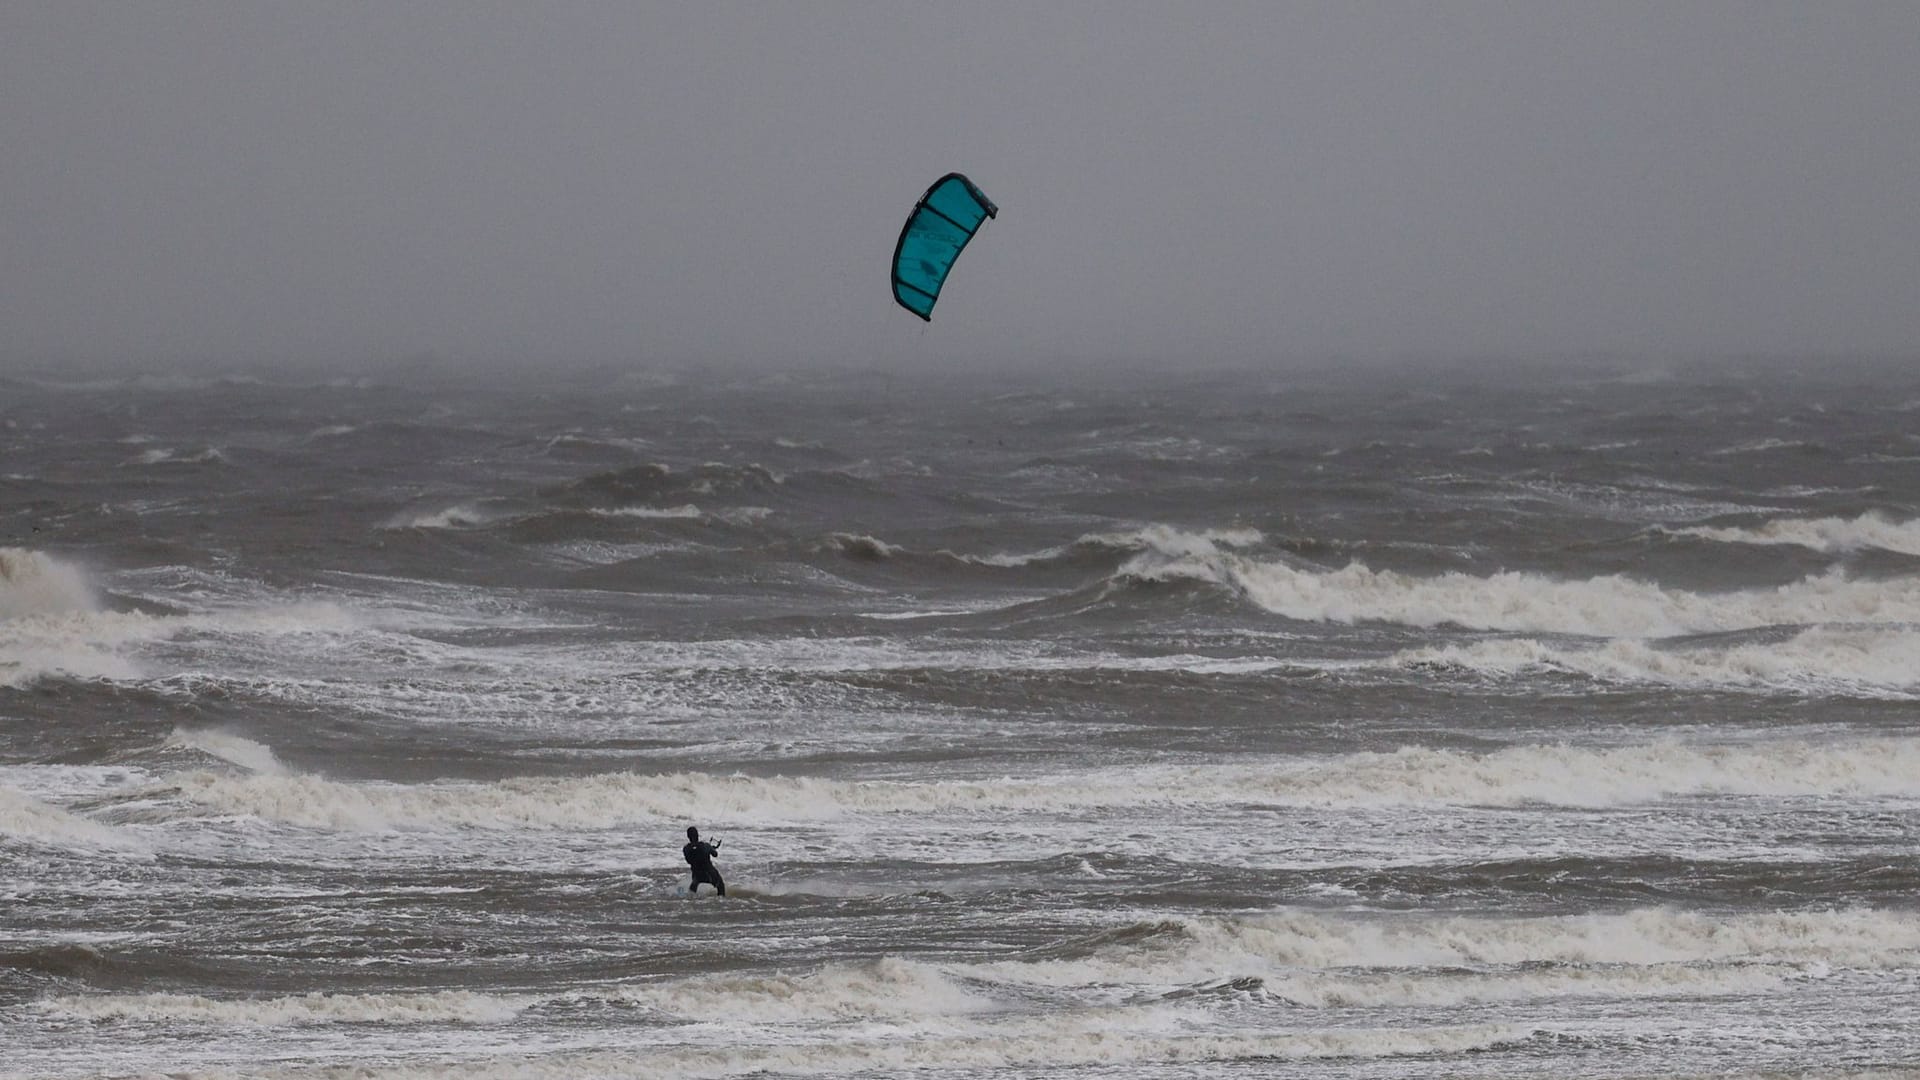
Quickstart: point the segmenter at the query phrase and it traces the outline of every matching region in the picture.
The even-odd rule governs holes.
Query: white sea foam
[[[1920,556],[1920,519],[1896,521],[1878,512],[1868,512],[1852,518],[1832,517],[1770,520],[1753,527],[1692,527],[1670,531],[1677,535],[1695,536],[1721,542],[1754,545],[1798,545],[1825,553],[1836,554],[1865,549],[1877,549]]]
[[[965,1034],[903,1038],[893,1031],[824,1041],[759,1043],[721,1039],[674,1049],[500,1054],[457,1061],[326,1066],[168,1072],[179,1080],[226,1080],[236,1076],[352,1080],[574,1080],[581,1077],[720,1077],[746,1075],[896,1075],[923,1070],[1058,1069],[1095,1066],[1115,1067],[1340,1058],[1367,1059],[1468,1053],[1526,1041],[1531,1031],[1516,1025],[1358,1029],[1299,1030],[1280,1034],[1171,1033],[1142,1029],[1138,1021],[1145,1010],[1110,1010],[1095,1018],[983,1025]]]
[[[1154,766],[998,780],[915,782],[827,780],[818,778],[616,773],[571,778],[523,777],[494,782],[350,783],[315,776],[180,774],[166,780],[171,789],[217,811],[321,829],[372,830],[445,826],[502,829],[611,828],[635,822],[679,819],[696,807],[705,819],[731,823],[830,820],[848,815],[1016,810],[1053,811],[1109,806],[1284,804],[1305,805],[1521,805],[1606,806],[1650,802],[1677,795],[1920,796],[1920,739],[1878,739],[1834,744],[1782,741],[1703,745],[1668,742],[1618,747],[1522,746],[1486,753],[1423,748],[1211,766]]]
[[[1607,806],[1649,802],[1683,795],[1854,796],[1920,795],[1920,739],[1883,739],[1830,744],[1783,740],[1712,745],[1668,741],[1615,747],[1525,745],[1484,753],[1411,747],[1392,752],[1345,755],[1247,778],[1247,797],[1306,803]]]
[[[550,453],[557,448],[583,448],[593,450],[609,449],[633,451],[643,451],[653,446],[653,441],[638,437],[619,437],[608,435],[594,436],[575,430],[557,434],[547,438],[542,447],[542,453]]]
[[[1531,573],[1505,572],[1482,576],[1453,572],[1432,577],[1373,570],[1357,562],[1330,572],[1227,556],[1176,568],[1179,572],[1236,587],[1264,609],[1295,619],[1334,622],[1377,621],[1423,627],[1451,624],[1475,629],[1574,634],[1603,637],[1653,637],[1815,623],[1920,623],[1920,577],[1853,581],[1840,568],[1781,586],[1711,593],[1672,589],[1618,575],[1566,581]]]
[[[0,686],[19,688],[45,677],[126,681],[140,678],[141,672],[136,664],[110,650],[113,646],[160,636],[154,621],[138,615],[91,615],[25,619],[10,623],[0,623]]]
[[[765,519],[775,513],[771,508],[754,506],[732,507],[709,511],[695,504],[690,503],[667,507],[632,506],[590,509],[586,512],[597,517],[660,520],[713,520],[741,526],[750,525]]]
[[[1744,442],[1709,452],[1714,456],[1728,456],[1784,450],[1799,450],[1813,448],[1813,443],[1797,440],[1786,440],[1775,437],[1771,437]]]
[[[235,638],[270,638],[311,633],[333,633],[359,625],[357,618],[338,605],[320,600],[280,605],[228,608],[190,615],[153,616],[137,612],[109,612],[85,610],[59,610],[0,619],[0,686],[24,686],[42,677],[58,677],[133,681],[152,675],[126,654],[141,645],[195,635]],[[77,595],[62,592],[51,602],[39,602],[40,607],[53,607],[62,602],[77,602]]]
[[[427,529],[462,529],[477,528],[511,516],[508,512],[487,508],[475,503],[464,503],[435,510],[412,510],[396,513],[379,527],[384,530]]]
[[[1406,961],[1373,965],[1350,965],[1347,971],[1312,971],[1248,950],[1238,943],[1183,939],[1160,950],[1123,950],[1084,960],[996,963],[959,969],[972,978],[1055,988],[1091,988],[1110,992],[1116,985],[1177,995],[1201,988],[1250,983],[1262,994],[1301,1008],[1453,1006],[1576,998],[1621,1000],[1648,997],[1745,995],[1776,991],[1790,982],[1825,973],[1819,961],[1800,964],[1741,962],[1724,965],[1687,963],[1589,965],[1546,960],[1528,961],[1513,965],[1454,964],[1429,966]]]
[[[48,804],[8,787],[0,786],[0,834],[36,844],[64,848],[77,847],[127,850],[141,847],[136,840],[122,831]]]
[[[1262,979],[1260,989],[1293,1005],[1312,1008],[1403,1006],[1450,1006],[1566,998],[1613,999],[1721,996],[1755,994],[1778,990],[1797,974],[1754,965],[1704,968],[1677,964],[1595,969],[1584,968],[1508,973],[1385,973],[1369,975],[1300,975],[1272,976]]]
[[[1920,630],[1845,626],[1815,626],[1777,642],[1661,648],[1636,640],[1618,640],[1591,647],[1529,639],[1507,639],[1403,651],[1387,661],[1393,666],[1457,668],[1491,676],[1507,676],[1546,671],[1568,672],[1601,680],[1699,688],[1724,688],[1796,693],[1907,698],[1920,691]]]
[[[856,558],[875,560],[882,560],[894,557],[901,552],[902,548],[874,537],[862,534],[835,533],[830,536],[831,543],[843,554]]]
[[[594,515],[604,517],[654,519],[698,519],[707,516],[705,511],[693,504],[682,504],[674,507],[660,507],[634,506],[611,508],[597,508],[590,511]]]
[[[1116,533],[1090,534],[1079,542],[1128,549],[1144,549],[1169,557],[1200,557],[1216,554],[1223,548],[1243,548],[1263,543],[1264,535],[1257,529],[1242,527],[1188,531],[1155,523],[1136,530]]]
[[[217,447],[207,447],[195,453],[183,454],[173,449],[155,447],[144,451],[126,463],[130,465],[189,464],[227,463],[228,459]]]
[[[250,637],[273,637],[308,634],[330,635],[362,628],[366,624],[361,615],[335,602],[323,600],[296,600],[291,602],[264,603],[224,608],[167,620],[195,633],[236,635]]]
[[[340,1023],[363,1024],[507,1023],[538,999],[529,996],[491,995],[464,991],[445,991],[433,993],[351,994],[312,993],[277,997],[222,999],[171,993],[61,996],[40,1002],[41,1009],[61,1015],[96,1021],[117,1020],[142,1022],[174,1021],[198,1024],[261,1027]]]
[[[543,545],[541,549],[549,558],[561,563],[598,566],[609,565],[637,559],[653,558],[664,554],[689,552],[699,550],[699,545],[688,543],[614,543],[597,540],[571,540]]]
[[[1259,671],[1306,666],[1267,656],[1215,657],[1186,653],[1140,656],[1077,652],[1044,642],[997,643],[944,648],[880,637],[793,638],[779,639],[726,639],[652,642],[641,657],[624,643],[610,648],[569,648],[564,658],[576,672],[593,666],[616,676],[643,670],[682,673],[690,671],[750,671],[759,675],[788,672],[946,671],[1190,671],[1194,672]],[[997,610],[1005,608],[1004,596],[975,606],[959,606],[904,612],[868,614],[881,621]]]
[[[1071,543],[1028,553],[980,555],[949,553],[963,560],[989,566],[1016,567],[1059,559],[1079,549],[1102,549],[1129,552],[1163,561],[1212,559],[1219,557],[1223,549],[1251,547],[1264,542],[1263,533],[1253,528],[1232,528],[1192,531],[1161,524],[1150,524],[1133,530],[1085,534]],[[1127,572],[1142,572],[1147,565],[1144,561]]]
[[[753,1023],[791,1023],[880,1018],[908,1019],[978,1013],[991,1007],[991,1003],[965,988],[930,964],[886,956],[872,962],[828,965],[808,974],[726,974],[624,987],[613,994],[614,999],[693,1019],[721,1016]]]
[[[420,1024],[455,1023],[491,1024],[509,1022],[530,1007],[568,1000],[606,1001],[650,1009],[675,1017],[698,1020],[718,1016],[752,1024],[788,1024],[888,1018],[905,1020],[978,1013],[989,1004],[925,963],[890,957],[862,963],[827,965],[810,973],[724,973],[672,980],[585,987],[564,992],[497,994],[457,991],[417,993],[325,994],[230,998],[168,993],[60,996],[41,1001],[40,1008],[62,1015],[97,1020],[164,1021],[257,1027],[344,1023]]]
[[[958,970],[986,978],[1053,986],[1180,984],[1241,977],[1261,977],[1272,991],[1307,1005],[1418,1003],[1441,1004],[1565,995],[1638,996],[1671,992],[1737,993],[1770,988],[1786,977],[1838,968],[1905,969],[1920,963],[1920,913],[1868,909],[1719,915],[1654,908],[1621,913],[1527,918],[1485,918],[1396,914],[1346,915],[1301,910],[1240,917],[1172,919],[1112,931],[1081,956],[972,965]]]

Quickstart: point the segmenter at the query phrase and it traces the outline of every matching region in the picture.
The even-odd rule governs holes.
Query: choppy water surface
[[[0,378],[0,1075],[564,1077],[900,1074],[955,1076],[1701,1076],[1920,1069],[1920,378],[1808,365],[1804,370],[1492,371],[1170,377],[620,376],[465,381],[414,375],[309,384],[239,378]],[[679,897],[684,826],[722,838],[728,900]]]

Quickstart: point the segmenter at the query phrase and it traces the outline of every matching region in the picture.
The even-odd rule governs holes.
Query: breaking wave
[[[1151,566],[1221,558],[1224,549],[1252,547],[1266,539],[1260,531],[1248,527],[1191,531],[1161,524],[1151,524],[1133,530],[1084,534],[1071,543],[1028,553],[978,555],[944,552],[961,560],[987,566],[1014,567],[1069,560],[1088,555],[1119,554],[1136,556],[1136,561],[1121,572],[1132,574],[1148,573]]]
[[[0,620],[0,686],[22,687],[45,677],[131,681],[154,676],[124,653],[142,644],[175,639],[184,634],[249,637],[273,637],[340,630],[358,625],[352,614],[330,602],[309,601],[276,606],[231,609],[188,615],[149,615],[139,612],[75,612]]]
[[[168,448],[149,448],[125,464],[141,466],[170,465],[229,464],[228,457],[216,447],[206,447],[197,452],[187,454]]]
[[[1775,519],[1752,527],[1697,527],[1669,530],[1673,535],[1694,536],[1718,542],[1754,545],[1795,545],[1830,554],[1841,554],[1864,549],[1877,549],[1920,556],[1920,519],[1893,521],[1880,512],[1868,512],[1852,518]]]
[[[136,664],[113,651],[118,647],[165,636],[169,632],[159,620],[135,613],[105,613],[32,618],[0,623],[0,687],[22,688],[41,678],[58,677],[81,679],[131,680],[142,676]]]
[[[1324,571],[1231,556],[1182,562],[1159,570],[1164,574],[1192,577],[1237,589],[1265,610],[1294,619],[1346,623],[1374,621],[1419,627],[1453,625],[1471,629],[1643,638],[1822,623],[1920,623],[1920,578],[1853,580],[1839,568],[1782,586],[1711,593],[1672,589],[1619,575],[1565,581],[1531,573],[1503,572],[1482,577],[1456,572],[1427,577],[1370,569],[1357,561],[1340,570]]]
[[[787,1023],[861,1019],[874,1017],[909,1018],[977,1013],[989,1009],[992,1003],[965,988],[931,964],[885,956],[872,962],[828,965],[809,974],[728,974],[621,988],[616,999],[688,1018],[722,1015],[759,1023]]]
[[[1042,812],[1108,806],[1278,804],[1333,805],[1613,806],[1690,795],[1847,796],[1920,796],[1920,739],[1879,739],[1835,745],[1790,741],[1697,745],[1669,742],[1607,748],[1525,745],[1484,753],[1414,747],[1307,759],[1290,758],[1259,765],[1159,766],[996,780],[920,782],[830,780],[817,778],[615,773],[570,778],[520,777],[490,783],[454,782],[407,784],[338,781],[310,775],[175,774],[150,795],[173,793],[221,813],[250,816],[317,829],[364,831],[452,826],[494,829],[612,828],[636,822],[680,819],[696,806],[704,819],[728,823],[831,820],[849,815],[1022,809]]]
[[[287,769],[268,746],[230,733],[216,730],[176,728],[165,742],[163,746],[193,749],[259,774],[276,775],[289,775]]]
[[[98,1021],[176,1021],[203,1025],[292,1026],[323,1024],[501,1024],[534,1007],[566,1001],[607,1001],[695,1021],[717,1016],[755,1025],[811,1025],[823,1022],[912,1023],[921,1038],[884,1043],[902,1054],[930,1046],[1023,1046],[1030,1037],[1051,1034],[1068,1047],[1063,1061],[1108,1061],[1076,1041],[1102,1046],[1126,1034],[1148,1040],[1132,1047],[1183,1060],[1187,1048],[1241,1057],[1243,1040],[1201,1035],[1166,1041],[1203,1017],[1180,1003],[1197,995],[1229,990],[1307,1008],[1467,1005],[1571,997],[1606,998],[1763,993],[1795,980],[1826,978],[1835,969],[1900,970],[1920,959],[1920,914],[1868,909],[1719,915],[1662,908],[1614,913],[1521,918],[1406,914],[1343,914],[1300,910],[1125,924],[1015,960],[943,965],[894,957],[824,966],[808,973],[728,973],[534,993],[490,994],[462,991],[303,995],[232,999],[168,993],[59,996],[38,1003],[46,1012]],[[1122,1007],[1092,1006],[1040,1018],[1009,1015],[1005,1007],[1034,987],[1092,991],[1108,1001],[1123,987],[1133,1000],[1160,1003]],[[1440,1052],[1478,1047],[1487,1033],[1461,1040],[1462,1029],[1438,1029],[1439,1042],[1421,1042],[1426,1032],[1404,1032],[1360,1051],[1341,1043],[1340,1056]],[[1248,1037],[1264,1046],[1301,1038],[1289,1056],[1313,1056],[1327,1032]]]
[[[119,830],[40,801],[10,788],[0,786],[0,835],[41,846],[124,850],[139,847],[133,838]]]
[[[900,553],[902,548],[871,536],[845,533],[834,533],[829,539],[829,543],[842,554],[853,559],[867,561],[884,561]]]
[[[887,956],[870,962],[827,965],[809,973],[720,973],[693,978],[586,987],[551,993],[488,994],[464,991],[350,994],[311,993],[276,997],[222,998],[170,993],[62,996],[43,1000],[39,1007],[53,1013],[95,1020],[176,1021],[214,1025],[277,1026],[346,1023],[506,1023],[528,1008],[566,1000],[597,1000],[645,1008],[688,1020],[717,1016],[758,1023],[800,1023],[880,1017],[903,1019],[978,1013],[990,1004],[929,964]]]
[[[1363,968],[1473,970],[1541,965],[1660,965],[1710,963],[1828,964],[1859,968],[1902,967],[1920,960],[1920,913],[1873,909],[1723,915],[1663,908],[1645,908],[1617,913],[1523,917],[1485,917],[1412,914],[1344,914],[1298,910],[1246,916],[1162,920],[1105,931],[1089,940],[1081,956],[986,965],[982,971],[1056,981],[1182,981],[1211,974]]]
[[[1831,968],[1884,969],[1909,967],[1920,958],[1920,914],[1875,910],[1764,913],[1726,916],[1662,909],[1644,909],[1620,913],[1526,918],[1488,918],[1414,915],[1346,915],[1299,911],[1240,917],[1174,919],[1123,926],[1053,950],[1060,955],[963,967],[967,975],[1057,988],[1122,985],[1192,986],[1237,980],[1298,1006],[1452,1005],[1576,996],[1621,997],[1765,992],[1791,979],[1822,976]]]
[[[434,510],[412,510],[396,513],[379,527],[384,530],[429,529],[467,529],[478,528],[512,518],[515,514],[509,509],[470,502]]]
[[[44,676],[116,679],[137,678],[136,668],[113,651],[117,646],[153,637],[155,619],[139,614],[98,612],[92,588],[78,569],[36,551],[0,547],[0,687],[23,687]]]
[[[1133,530],[1082,535],[1069,543],[1026,552],[971,553],[943,548],[931,551],[917,551],[869,534],[834,531],[815,547],[819,550],[828,550],[858,561],[884,562],[903,557],[998,570],[1016,570],[1021,568],[1075,566],[1114,568],[1130,560],[1138,563],[1219,557],[1228,548],[1253,546],[1265,540],[1261,533],[1252,529],[1231,529],[1191,532],[1156,523]]]
[[[1817,626],[1800,631],[1783,641],[1663,648],[1635,640],[1619,640],[1588,648],[1531,639],[1509,639],[1404,651],[1389,658],[1389,665],[1408,668],[1454,668],[1495,677],[1557,671],[1606,681],[1687,687],[1830,695],[1908,698],[1920,692],[1920,630]]]

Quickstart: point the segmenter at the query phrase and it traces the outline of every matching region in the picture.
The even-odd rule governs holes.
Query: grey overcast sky
[[[450,359],[838,362],[1133,358],[1195,363],[1348,353],[1920,353],[1920,2],[1723,3],[1700,0],[1478,3],[1048,3],[248,2],[8,0],[0,4],[0,365],[195,356],[239,363],[354,361],[432,350]],[[1003,209],[960,260],[929,328],[891,304],[887,266],[901,221],[926,184],[948,170],[966,171]]]

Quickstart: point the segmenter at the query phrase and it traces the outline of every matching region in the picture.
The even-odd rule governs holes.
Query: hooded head
[[[689,826],[687,829],[687,836],[689,840],[697,842],[699,838],[697,827]]]

